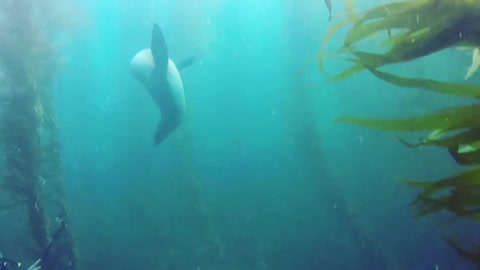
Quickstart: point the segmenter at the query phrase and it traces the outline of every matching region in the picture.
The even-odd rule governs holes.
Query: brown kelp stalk
[[[57,127],[54,123],[55,116],[52,107],[53,102],[52,98],[55,56],[46,34],[46,26],[42,27],[40,15],[36,12],[37,5],[43,4],[26,0],[2,1],[1,6],[4,18],[0,32],[3,41],[0,47],[0,61],[2,69],[1,100],[1,127],[0,132],[1,142],[5,155],[6,171],[3,176],[3,186],[20,202],[25,202],[31,236],[35,245],[24,247],[33,252],[35,257],[43,256],[44,266],[50,269],[76,269],[76,259],[74,243],[69,230],[62,230],[62,236],[57,238],[56,242],[49,251],[48,256],[44,256],[51,239],[51,231],[57,227],[54,222],[50,228],[50,210],[62,215],[63,219],[67,218],[64,201],[58,197],[58,190],[49,192],[48,187],[59,186],[63,180],[59,153],[50,143],[58,144]],[[60,210],[54,209],[55,204]]]
[[[188,122],[183,125],[183,135],[180,143],[176,145],[178,157],[178,168],[180,171],[181,186],[182,190],[185,194],[184,198],[189,200],[188,204],[189,208],[187,208],[195,221],[191,226],[196,226],[195,230],[197,233],[199,245],[207,247],[207,252],[201,255],[200,259],[206,263],[205,267],[210,267],[214,268],[221,267],[225,264],[224,244],[220,235],[215,226],[210,209],[204,195],[201,193],[200,178],[195,167],[194,156],[192,151],[193,147],[189,123]]]
[[[369,258],[373,260],[376,265],[381,265],[382,269],[399,269],[399,262],[396,261],[396,256],[385,247],[381,242],[376,240],[375,236],[369,234],[367,229],[358,218],[357,215],[346,197],[342,188],[337,182],[339,179],[333,174],[329,165],[329,157],[325,150],[325,143],[322,139],[322,135],[319,129],[318,118],[315,110],[318,106],[316,96],[306,84],[296,80],[292,83],[296,86],[289,89],[289,113],[290,121],[289,126],[292,137],[295,143],[294,147],[296,152],[295,156],[302,157],[302,164],[307,173],[303,185],[313,185],[316,191],[322,200],[322,206],[335,208],[336,221],[339,223],[345,223],[349,225],[349,233],[353,239],[352,246],[357,246],[361,252],[362,258]],[[300,14],[307,14],[308,10],[295,10],[302,7],[296,1],[291,1],[288,10],[293,10]],[[287,17],[287,31],[294,35],[298,31],[296,22],[289,22]],[[347,0],[346,7],[347,12],[353,16],[353,1]],[[289,51],[293,51],[298,50],[294,43],[290,43]],[[295,41],[299,39],[295,36],[288,39]]]
[[[308,172],[306,181],[311,181],[315,183],[316,188],[321,194],[322,199],[327,207],[335,207],[335,212],[338,222],[349,224],[350,233],[355,241],[351,244],[361,248],[362,257],[372,259],[376,264],[380,265],[385,269],[399,269],[399,264],[396,260],[396,256],[387,250],[380,241],[376,241],[374,236],[369,234],[359,220],[345,197],[341,188],[335,181],[338,180],[329,170],[328,164],[328,155],[323,151],[322,137],[315,122],[317,122],[314,111],[313,96],[305,89],[294,88],[290,99],[293,107],[291,117],[293,117],[291,126],[293,135],[293,139],[296,143],[297,156],[303,157],[303,164]]]
[[[41,106],[41,139],[41,152],[42,156],[41,161],[42,166],[41,175],[41,182],[45,186],[44,193],[48,194],[48,201],[52,214],[61,219],[66,228],[60,231],[61,235],[57,239],[51,254],[50,259],[56,265],[55,269],[76,269],[77,256],[76,252],[74,239],[70,225],[69,213],[66,205],[64,183],[64,177],[61,156],[60,154],[61,146],[59,135],[59,128],[56,120],[56,116],[53,103],[53,77],[46,77],[40,86],[39,93],[39,106]],[[55,225],[55,227],[62,227],[62,223]]]
[[[17,199],[26,202],[31,232],[39,251],[45,249],[48,244],[48,235],[43,196],[39,179],[40,174],[39,135],[37,130],[39,125],[38,119],[34,109],[34,99],[30,88],[21,81],[15,81],[9,86],[13,89],[22,89],[23,93],[11,97],[3,101],[2,106],[1,133],[2,143],[6,157],[6,169],[3,186],[16,195]]]

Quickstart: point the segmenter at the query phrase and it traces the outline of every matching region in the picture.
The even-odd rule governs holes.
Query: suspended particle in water
[[[276,116],[277,112],[275,108],[272,108],[271,110],[271,114],[272,116]]]
[[[38,178],[42,187],[43,186],[46,184],[46,180],[41,176],[38,177]]]

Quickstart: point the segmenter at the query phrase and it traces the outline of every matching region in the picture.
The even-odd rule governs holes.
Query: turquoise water
[[[447,154],[437,149],[412,150],[401,145],[394,134],[375,131],[334,122],[337,117],[348,115],[391,117],[413,115],[464,101],[418,90],[399,89],[373,78],[370,74],[362,74],[341,82],[331,83],[318,69],[316,57],[330,23],[324,1],[302,0],[176,0],[104,0],[84,2],[72,17],[85,22],[85,27],[70,36],[62,52],[64,63],[56,82],[56,109],[59,121],[68,201],[82,269],[276,269],[390,269],[394,270],[475,269],[463,260],[442,240],[438,223],[450,220],[446,215],[415,221],[409,203],[417,192],[399,182],[403,179],[436,179],[460,170]],[[195,55],[200,60],[181,73],[185,88],[187,115],[184,124],[159,146],[153,147],[153,137],[160,114],[144,87],[131,76],[128,63],[138,51],[149,46],[153,22],[161,25],[173,60],[177,62]],[[468,54],[460,51],[447,51],[394,70],[416,76],[462,79],[470,60]],[[333,74],[348,66],[346,62],[327,59],[327,68]],[[343,1],[332,1],[334,21],[343,15]],[[366,8],[382,1],[359,1],[356,8]],[[300,77],[296,74],[306,66],[306,72]],[[457,65],[454,73],[446,66]],[[330,43],[341,44],[339,37]]]

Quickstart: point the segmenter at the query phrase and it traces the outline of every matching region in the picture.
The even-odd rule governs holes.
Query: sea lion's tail
[[[157,126],[156,132],[154,136],[154,145],[156,146],[160,144],[175,130],[179,127],[181,121],[178,119],[173,119],[175,120],[163,121],[165,120],[160,120]]]
[[[172,129],[167,126],[164,122],[165,121],[160,120],[157,126],[157,128],[156,132],[154,136],[154,145],[156,146],[162,143],[168,136],[171,133]]]

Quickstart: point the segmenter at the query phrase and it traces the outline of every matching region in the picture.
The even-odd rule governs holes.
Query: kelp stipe
[[[0,106],[0,140],[5,160],[5,170],[2,174],[1,184],[10,201],[8,209],[26,215],[26,225],[17,221],[11,224],[16,227],[26,226],[30,235],[19,237],[25,240],[22,247],[33,257],[40,258],[51,242],[51,230],[56,228],[56,222],[49,222],[58,214],[68,224],[69,218],[63,194],[63,173],[59,148],[59,140],[53,96],[54,80],[57,71],[58,57],[51,44],[42,37],[49,33],[41,15],[36,13],[38,9],[47,10],[53,14],[55,10],[51,9],[48,2],[36,3],[26,0],[17,0],[4,4],[1,11],[4,21],[3,27],[13,27],[18,30],[13,37],[4,33],[0,47],[0,62],[3,74],[1,87]],[[77,269],[77,255],[74,238],[70,227],[59,236],[61,240],[52,245],[48,253],[42,260],[42,268],[47,269]],[[52,20],[47,22],[62,24],[62,22]]]

